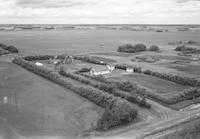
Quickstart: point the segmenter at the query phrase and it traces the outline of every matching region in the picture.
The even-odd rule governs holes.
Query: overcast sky
[[[0,23],[17,23],[21,24],[24,23],[47,23],[51,24],[56,23],[72,24],[74,23],[78,24],[85,23],[104,23],[119,24],[123,23],[132,24],[200,24],[200,0],[0,0]]]

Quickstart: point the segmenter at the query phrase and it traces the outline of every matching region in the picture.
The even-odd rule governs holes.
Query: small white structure
[[[36,62],[35,65],[38,66],[43,66],[43,64],[39,62]]]
[[[192,59],[193,61],[197,61],[200,60],[200,58],[194,57]]]
[[[127,69],[126,67],[126,72],[132,73],[134,71],[133,68],[129,67]]]
[[[6,96],[4,96],[3,101],[4,104],[7,104],[8,102],[8,97]]]
[[[102,64],[105,62],[101,61],[99,62]]]

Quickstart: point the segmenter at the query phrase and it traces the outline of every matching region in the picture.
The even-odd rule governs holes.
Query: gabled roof
[[[96,72],[109,71],[109,69],[105,66],[101,66],[97,67],[92,67],[92,70],[93,68]]]

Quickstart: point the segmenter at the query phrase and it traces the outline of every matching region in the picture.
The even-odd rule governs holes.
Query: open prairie
[[[115,51],[119,45],[126,43],[130,43],[135,44],[137,43],[156,44],[165,49],[169,49],[165,46],[168,42],[179,41],[186,41],[190,40],[199,41],[200,31],[194,32],[154,32],[140,31],[106,30],[50,30],[46,31],[28,30],[23,30],[21,31],[0,31],[0,42],[7,44],[12,44],[16,46],[22,53],[26,55],[31,54],[50,54],[71,53],[76,54],[85,53],[89,53]],[[100,46],[101,42],[105,45]]]

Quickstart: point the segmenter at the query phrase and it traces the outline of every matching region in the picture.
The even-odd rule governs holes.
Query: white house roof
[[[102,67],[92,67],[92,69],[93,69],[97,72],[108,71],[109,70],[108,67],[104,66],[100,66]]]
[[[39,66],[43,66],[43,64],[39,62],[36,62],[35,65]]]

